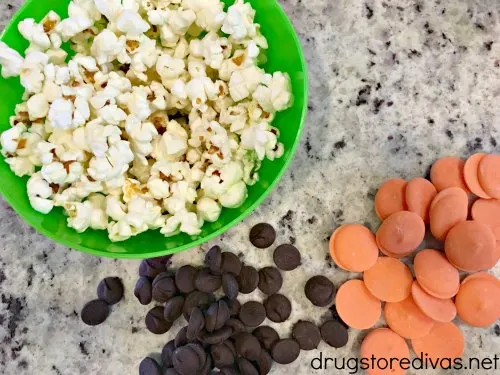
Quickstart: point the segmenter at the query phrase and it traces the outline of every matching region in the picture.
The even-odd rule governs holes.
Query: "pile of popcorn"
[[[19,76],[25,90],[22,103],[17,105],[10,129],[1,134],[2,153],[13,172],[19,176],[28,175],[27,192],[32,208],[46,215],[55,207],[62,207],[68,216],[67,224],[80,233],[88,229],[107,230],[111,241],[121,241],[151,229],[159,229],[166,237],[182,232],[192,235],[199,234],[204,221],[215,222],[220,215],[222,207],[233,208],[240,206],[247,198],[247,186],[256,182],[261,161],[265,158],[272,160],[283,155],[283,145],[278,142],[279,131],[270,125],[276,113],[291,106],[292,98],[289,76],[280,72],[269,74],[257,66],[268,44],[254,20],[255,11],[248,3],[238,0],[225,12],[220,0],[74,0],[69,5],[69,18],[62,19],[52,11],[39,23],[26,18],[18,24],[19,33],[30,42],[24,57],[0,41],[0,61],[3,77]],[[71,59],[61,47],[66,41],[76,53]]]

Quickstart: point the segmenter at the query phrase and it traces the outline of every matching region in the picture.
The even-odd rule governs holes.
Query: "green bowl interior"
[[[59,207],[46,216],[33,210],[27,198],[26,189],[27,178],[19,178],[12,173],[4,161],[0,160],[0,191],[5,199],[23,219],[44,235],[71,248],[97,255],[118,258],[145,258],[175,253],[199,245],[222,233],[245,218],[268,196],[275,184],[279,181],[296,150],[306,115],[307,101],[307,74],[305,62],[299,40],[289,20],[277,2],[273,0],[249,0],[257,12],[256,22],[260,23],[262,32],[268,39],[269,47],[265,69],[270,72],[279,70],[288,72],[291,78],[295,98],[293,107],[277,116],[273,124],[280,129],[280,141],[285,145],[285,152],[282,158],[272,162],[267,160],[263,162],[258,183],[248,188],[248,198],[242,206],[236,209],[224,209],[218,221],[214,223],[205,223],[200,236],[189,236],[183,233],[166,239],[159,231],[149,231],[123,242],[113,243],[108,239],[106,231],[89,230],[80,234],[67,227],[66,218]],[[18,32],[17,25],[20,20],[30,17],[40,21],[51,9],[63,16],[67,16],[67,6],[70,0],[50,1],[28,0],[15,15],[4,31],[1,38],[6,44],[22,53],[28,45]],[[5,79],[0,76],[0,93],[3,98],[3,104],[0,108],[0,132],[9,128],[9,118],[14,112],[15,105],[21,101],[23,90],[18,78]],[[227,4],[232,4],[234,0],[223,0]]]

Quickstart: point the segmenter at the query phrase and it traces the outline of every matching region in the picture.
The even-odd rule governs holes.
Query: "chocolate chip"
[[[196,340],[198,336],[205,327],[205,319],[202,312],[199,308],[194,308],[191,312],[189,321],[186,334],[186,337],[189,342]]]
[[[195,286],[197,290],[207,293],[211,293],[217,291],[221,286],[222,281],[220,275],[213,275],[207,267],[198,272],[195,281]]]
[[[270,224],[264,223],[260,223],[252,227],[250,231],[249,237],[250,241],[255,247],[260,248],[266,248],[272,245],[276,238],[276,233],[274,228]]]
[[[308,321],[304,321],[300,320],[294,326],[292,330],[292,335],[294,339],[299,343],[300,349],[305,350],[312,350],[317,348],[321,340],[321,336],[319,328],[313,323]]]
[[[221,272],[222,260],[222,254],[221,250],[219,246],[213,246],[207,253],[205,257],[205,265],[214,273],[219,273]]]
[[[154,261],[153,259],[145,259],[141,261],[139,268],[139,276],[145,276],[150,278],[154,278],[155,277],[159,274],[165,271],[166,269],[165,265],[163,263]]]
[[[242,322],[246,325],[252,327],[256,327],[260,325],[265,320],[266,314],[266,310],[262,304],[258,302],[254,301],[248,301],[242,305],[239,313],[239,317]]]
[[[174,339],[174,342],[175,348],[178,348],[183,346],[187,344],[188,343],[187,334],[187,326],[184,326],[179,330]]]
[[[219,375],[241,375],[241,373],[237,370],[235,368],[229,367],[225,367],[220,369]]]
[[[175,282],[177,287],[180,292],[185,293],[190,293],[195,290],[195,283],[194,285],[195,280],[198,270],[194,267],[190,265],[181,266],[177,271],[175,275]]]
[[[227,340],[222,343],[214,345],[212,345],[210,349],[210,353],[212,358],[214,367],[220,368],[233,366],[236,358],[236,350],[232,342]]]
[[[275,249],[273,256],[274,261],[277,267],[282,270],[286,271],[290,271],[295,269],[301,265],[301,258],[300,253],[296,247],[292,245],[288,244],[282,244]]]
[[[312,304],[316,306],[323,307],[327,306],[333,303],[333,300],[335,296],[335,288],[333,284],[329,279],[321,275],[317,275],[319,276],[314,276],[308,280],[305,286],[305,293],[306,297],[310,300]]]
[[[321,336],[326,343],[331,346],[335,348],[339,348],[345,346],[348,341],[348,332],[346,328],[339,322],[335,320],[329,320],[322,325],[320,329]]]
[[[268,326],[260,326],[254,330],[252,334],[259,339],[264,349],[268,350],[272,350],[271,349],[274,343],[278,341],[280,338],[277,332],[272,327]]]
[[[212,373],[211,371],[213,367],[212,359],[211,358],[209,354],[208,356],[207,354],[205,363],[198,373],[200,375],[211,375]]]
[[[261,352],[259,359],[256,362],[259,371],[259,375],[265,375],[269,373],[272,367],[273,361],[273,360],[270,354],[266,350],[262,349]]]
[[[224,300],[218,300],[220,301],[212,303],[205,313],[205,327],[208,332],[213,332],[213,331],[221,329],[225,324],[229,318],[230,314],[229,309],[227,305]]]
[[[230,299],[226,297],[225,297],[221,300],[224,300],[228,306],[230,312],[230,316],[237,316],[241,307],[241,306],[240,302],[236,299]]]
[[[221,272],[224,273],[232,273],[237,276],[240,272],[242,268],[242,264],[240,260],[234,253],[228,252],[223,252],[221,258],[222,256],[221,265]]]
[[[139,301],[142,305],[148,305],[152,300],[152,285],[150,279],[147,277],[143,276],[138,279],[138,280],[135,285],[134,294]]]
[[[147,314],[145,320],[146,326],[149,331],[155,334],[162,334],[168,331],[172,327],[172,323],[166,321],[163,315],[163,307],[158,306],[151,309]]]
[[[81,318],[84,323],[90,326],[94,326],[98,325],[102,323],[106,320],[109,315],[110,311],[110,307],[106,302],[102,300],[97,299],[89,302],[85,304],[81,312]]]
[[[157,275],[153,281],[152,286],[152,295],[154,300],[158,302],[163,303],[167,301],[171,298],[175,296],[177,292],[177,288],[176,287],[175,282],[171,274],[167,272],[164,272]]]
[[[239,358],[237,362],[239,370],[241,375],[259,375],[258,371],[257,370],[253,364],[248,360],[244,358]]]
[[[237,278],[240,293],[247,294],[251,293],[256,289],[259,282],[259,275],[257,271],[254,267],[248,266],[243,266]]]
[[[171,298],[165,303],[164,308],[164,319],[170,322],[175,322],[182,314],[184,303],[185,300],[183,296],[178,295]]]
[[[175,344],[174,340],[171,340],[164,346],[161,353],[161,357],[163,366],[164,367],[168,368],[173,366],[172,359],[173,353],[175,350]]]
[[[225,273],[222,277],[222,288],[226,296],[230,299],[236,299],[238,295],[239,291],[238,281],[237,280],[234,274],[230,273]]]
[[[232,335],[233,331],[232,327],[226,326],[218,330],[210,333],[206,331],[204,331],[198,336],[199,340],[207,344],[212,345],[220,343],[228,339]]]
[[[272,346],[271,355],[274,361],[280,364],[289,364],[295,361],[298,357],[300,353],[300,349],[299,345],[295,340],[291,339],[281,339]]]
[[[198,291],[194,291],[186,295],[183,310],[183,314],[187,321],[189,319],[190,313],[193,308],[198,307],[202,310],[208,308],[209,305],[215,301],[215,297],[211,294]]]
[[[231,336],[234,336],[242,332],[246,332],[248,331],[248,327],[239,319],[235,318],[230,318],[226,323],[226,327],[231,327],[233,331]]]
[[[99,299],[103,300],[110,305],[116,304],[122,299],[124,292],[123,284],[120,278],[116,277],[107,277],[101,281],[98,285],[97,290],[97,295]]]
[[[259,272],[259,279],[258,286],[261,291],[266,294],[269,295],[277,293],[281,288],[283,281],[280,271],[274,267],[264,267]]]
[[[175,369],[182,375],[190,375],[197,374],[200,369],[204,366],[206,359],[206,353],[203,348],[199,344],[191,343],[176,349],[173,355],[173,364]]]
[[[259,341],[256,337],[251,334],[246,332],[242,332],[235,337],[235,344],[236,352],[241,356],[249,360],[254,361],[258,359],[260,355],[261,350],[261,346]]]
[[[163,375],[180,375],[179,372],[172,367],[173,368],[169,368],[165,369]]]
[[[139,366],[139,375],[162,375],[161,369],[157,362],[153,359],[149,357],[147,357],[142,360]]]
[[[265,299],[264,305],[266,312],[267,317],[273,322],[280,323],[286,321],[289,317],[291,313],[291,304],[288,298],[280,294],[274,294]]]

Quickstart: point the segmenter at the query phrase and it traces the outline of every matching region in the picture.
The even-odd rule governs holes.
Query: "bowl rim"
[[[59,237],[43,227],[40,223],[31,221],[25,218],[20,211],[15,201],[8,192],[4,191],[0,185],[0,193],[5,200],[14,210],[21,219],[41,234],[57,243],[80,252],[102,257],[118,259],[143,259],[178,253],[193,248],[197,247],[219,236],[238,224],[251,214],[271,193],[281,180],[295,156],[301,137],[303,131],[308,110],[308,74],[307,63],[299,37],[290,19],[282,7],[277,0],[273,0],[282,16],[286,22],[286,26],[291,32],[292,38],[299,54],[300,63],[303,68],[303,106],[301,112],[299,127],[294,141],[290,148],[290,152],[276,176],[263,193],[247,208],[243,211],[235,218],[211,233],[183,245],[178,246],[174,248],[137,254],[133,253],[110,252],[97,249],[71,242]],[[0,35],[0,41],[3,41],[5,34],[9,32],[14,26],[15,28],[22,17],[23,12],[34,0],[26,0],[12,16],[10,20]],[[250,3],[251,0],[244,0]]]

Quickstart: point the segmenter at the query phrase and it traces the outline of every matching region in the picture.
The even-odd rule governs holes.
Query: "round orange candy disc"
[[[491,197],[496,199],[500,199],[500,155],[490,154],[483,157],[479,163],[478,174],[478,178],[481,186],[487,195]]]
[[[430,213],[430,229],[432,234],[438,239],[444,241],[450,229],[458,223],[467,219],[468,211],[468,197],[465,191],[459,188],[452,187],[441,191],[436,196],[431,204]]]
[[[381,185],[375,197],[375,210],[378,217],[383,220],[395,212],[406,210],[405,195],[406,181],[402,179],[396,178],[397,179],[392,179],[385,182]]]
[[[434,320],[440,322],[450,322],[455,318],[457,313],[455,305],[451,299],[440,299],[430,295],[421,288],[417,281],[414,281],[412,287],[412,297],[416,304],[425,315]]]
[[[417,357],[424,358],[428,358],[434,361],[439,361],[445,358],[450,358],[453,364],[453,360],[462,357],[464,349],[464,336],[460,329],[454,324],[450,322],[445,323],[435,323],[428,335],[419,339],[412,339],[411,342],[413,349]],[[444,362],[446,365],[450,362]]]
[[[456,297],[455,302],[457,308],[458,316],[466,323],[475,327],[487,327],[493,324],[496,320],[500,318],[500,287],[497,281],[483,277],[472,279],[462,284]]]
[[[351,327],[359,330],[371,328],[376,324],[381,314],[381,302],[371,294],[361,280],[354,279],[346,282],[340,287],[337,293],[335,302],[338,314],[345,323]]]
[[[426,179],[422,178],[415,178],[407,183],[405,197],[408,210],[417,214],[423,219],[425,223],[429,223],[429,211],[431,203],[438,192],[432,183]]]
[[[389,366],[385,366],[385,364],[391,361],[391,358],[395,358],[399,359],[408,358],[410,354],[408,346],[404,339],[390,329],[386,328],[380,328],[370,332],[365,338],[361,345],[360,354],[361,358],[365,358],[369,360],[370,366],[367,370],[368,375],[385,375],[389,374],[394,375],[403,375],[406,371],[400,365],[400,361],[393,361],[393,367],[391,370]],[[377,359],[372,367],[371,357]]]
[[[482,153],[476,153],[468,158],[464,166],[464,177],[466,184],[472,193],[476,195],[481,198],[488,199],[492,198],[483,190],[480,184],[478,176],[478,172],[479,164],[486,154]]]
[[[414,259],[414,269],[416,278],[420,286],[428,293],[435,297],[444,299],[451,298],[458,292],[460,281],[458,270],[449,262],[444,254],[439,251],[431,249],[426,249],[419,252]]]
[[[434,321],[422,312],[413,300],[412,296],[409,296],[408,298],[400,302],[392,303],[385,303],[384,312],[385,319],[389,327],[396,333],[405,338],[412,339],[421,338],[427,335],[430,331],[434,323]]]
[[[376,234],[378,245],[390,254],[399,255],[406,255],[417,249],[423,240],[425,233],[425,225],[421,217],[415,213],[407,211],[403,211],[392,214],[382,224]]]
[[[477,221],[486,225],[490,227],[494,234],[497,241],[500,241],[500,200],[494,199],[479,199],[472,204],[471,215],[473,220]]]
[[[379,257],[374,266],[364,272],[363,276],[364,282],[369,291],[376,297],[385,302],[398,302],[404,300],[410,295],[413,278],[411,271],[404,263],[397,259],[389,257]]]
[[[379,250],[373,233],[369,229],[362,225],[356,224],[347,224],[337,231],[334,242],[334,251],[339,263],[344,268],[352,272],[362,272],[372,267],[377,260]]]
[[[457,157],[445,157],[436,161],[432,166],[430,175],[431,181],[436,188],[438,192],[451,187],[458,187],[466,191],[468,191],[464,178],[464,166],[465,162],[461,159]]]

